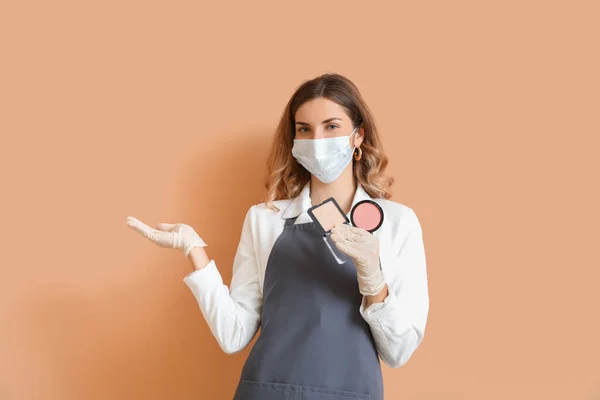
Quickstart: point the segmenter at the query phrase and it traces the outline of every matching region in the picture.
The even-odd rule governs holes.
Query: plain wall
[[[396,179],[392,199],[415,209],[423,228],[428,266],[430,313],[424,342],[405,366],[395,369],[383,366],[386,399],[440,400],[551,399],[600,399],[598,204],[600,110],[598,1],[418,2],[178,2],[24,2],[4,2],[0,8],[0,90],[1,176],[0,399],[230,399],[252,344],[239,354],[223,354],[182,278],[193,269],[181,252],[157,247],[124,224],[129,214],[154,227],[158,222],[190,223],[208,244],[207,250],[228,285],[245,211],[263,200],[266,150],[287,101],[301,82],[324,72],[338,72],[355,81],[373,112],[390,161],[387,173]]]

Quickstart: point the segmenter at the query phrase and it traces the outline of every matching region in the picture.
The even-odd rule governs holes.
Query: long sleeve
[[[406,363],[423,340],[429,308],[429,299],[425,255],[421,225],[413,210],[409,209],[400,222],[398,235],[396,239],[401,241],[398,252],[385,260],[389,264],[384,267],[385,278],[389,293],[383,303],[375,303],[364,310],[364,300],[360,307],[360,313],[369,324],[381,359],[389,366],[393,368],[400,367]]]
[[[214,260],[210,260],[208,265],[187,275],[183,280],[191,290],[197,301],[200,309],[212,332],[224,352],[230,354],[241,351],[249,344],[256,333],[260,324],[260,314],[263,300],[260,292],[259,279],[254,239],[255,215],[255,208],[253,204],[246,214],[243,224],[240,241],[234,258],[232,279],[229,289],[223,282]]]

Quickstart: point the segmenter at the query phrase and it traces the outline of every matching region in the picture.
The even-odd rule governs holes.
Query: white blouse
[[[275,240],[283,230],[285,219],[297,216],[296,224],[312,222],[306,211],[312,206],[310,196],[310,183],[306,185],[295,199],[277,200],[272,203],[281,211],[269,210],[264,203],[252,205],[247,212],[243,224],[240,241],[234,259],[231,283],[229,289],[224,283],[213,259],[203,268],[190,273],[182,279],[191,290],[205,319],[223,351],[228,354],[242,351],[251,341],[259,329],[263,295],[263,285],[267,261]],[[351,205],[365,199],[371,199],[380,205],[384,214],[383,224],[373,234],[379,238],[381,265],[389,292],[383,303],[373,303],[365,310],[365,298],[359,308],[360,314],[369,325],[381,360],[393,369],[404,365],[423,340],[429,308],[429,300],[425,254],[421,227],[415,212],[407,206],[390,200],[370,197],[359,183]]]

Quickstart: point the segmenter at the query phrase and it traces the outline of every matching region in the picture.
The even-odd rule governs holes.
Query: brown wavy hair
[[[295,113],[306,102],[319,97],[323,97],[335,102],[344,108],[345,112],[353,123],[353,127],[362,126],[364,130],[364,138],[361,144],[362,156],[357,162],[353,157],[353,173],[355,181],[359,182],[371,197],[389,199],[391,194],[389,189],[395,180],[390,177],[386,177],[382,174],[388,163],[388,158],[384,152],[372,115],[357,87],[347,78],[341,75],[333,73],[326,73],[310,80],[304,81],[296,90],[287,104],[279,122],[270,150],[267,160],[267,176],[265,182],[267,193],[265,201],[268,208],[279,210],[271,201],[283,199],[291,199],[296,197],[310,180],[311,175],[292,155],[293,142],[295,135]]]

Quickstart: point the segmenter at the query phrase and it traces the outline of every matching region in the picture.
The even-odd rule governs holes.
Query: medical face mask
[[[292,150],[293,157],[312,174],[323,183],[331,183],[337,179],[352,160],[354,149],[350,144],[350,138],[358,128],[357,126],[348,136],[344,136],[331,138],[311,139],[294,139],[294,144]]]

